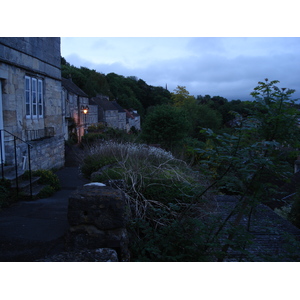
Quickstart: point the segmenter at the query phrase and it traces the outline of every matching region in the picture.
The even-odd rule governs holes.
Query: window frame
[[[44,117],[44,105],[43,88],[43,80],[39,79],[38,80],[38,87],[37,104],[37,109],[39,119]]]
[[[31,118],[31,77],[27,76],[25,76],[25,110],[26,118]]]
[[[27,75],[25,77],[25,111],[26,119],[40,119],[44,118],[44,95],[43,80],[39,78]]]
[[[32,78],[31,81],[31,107],[32,105],[31,115],[33,119],[37,119],[37,92],[38,94],[37,87],[37,80],[36,78]]]

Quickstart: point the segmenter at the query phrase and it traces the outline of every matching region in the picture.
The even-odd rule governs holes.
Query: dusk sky
[[[294,98],[300,98],[300,37],[294,37],[206,37],[111,37],[61,37],[61,55],[71,64],[77,67],[83,66],[105,74],[113,72],[119,75],[128,76],[135,76],[145,81],[148,85],[168,87],[168,90],[172,92],[178,85],[183,86],[194,96],[201,95],[221,96],[228,99],[253,100],[253,97],[249,95],[258,82],[267,78],[271,80],[280,80],[278,86],[295,89]]]

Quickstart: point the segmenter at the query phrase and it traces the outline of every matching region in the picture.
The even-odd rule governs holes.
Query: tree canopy
[[[108,96],[110,100],[117,100],[120,105],[125,109],[132,108],[138,111],[142,118],[148,108],[157,105],[165,104],[171,102],[171,93],[166,89],[162,87],[156,87],[149,85],[141,79],[139,79],[135,76],[130,76],[126,77],[114,73],[110,73],[106,75],[96,71],[97,70],[91,70],[85,67],[78,68],[70,64],[63,58],[61,58],[62,77],[69,78],[71,77],[73,82],[86,93],[90,98],[100,94]]]
[[[183,139],[187,134],[188,124],[184,116],[181,111],[177,108],[173,106],[164,104],[155,107],[147,116],[143,125],[142,137],[146,142],[154,144],[160,144],[166,148],[170,148],[176,143]]]

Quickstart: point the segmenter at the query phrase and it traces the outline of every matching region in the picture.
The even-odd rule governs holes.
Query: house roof
[[[124,109],[126,113],[126,117],[129,119],[134,119],[134,117],[130,111],[125,109]]]
[[[88,95],[83,91],[70,79],[62,78],[62,84],[64,88],[70,92],[71,92],[77,95],[84,97],[88,97]]]
[[[104,109],[102,110],[117,110],[119,112],[125,112],[125,110],[115,101],[111,101],[98,97],[93,97],[91,100],[91,102],[96,103],[94,104],[98,105]]]
[[[116,108],[117,106],[118,111],[121,112],[125,112],[125,109],[124,111],[123,107],[120,106],[117,102],[118,101],[113,100],[115,101],[111,101],[115,106]]]

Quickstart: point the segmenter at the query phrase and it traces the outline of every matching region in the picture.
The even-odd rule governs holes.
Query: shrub
[[[186,218],[182,220],[172,218],[168,223],[163,226],[158,226],[154,227],[149,221],[137,219],[138,220],[133,220],[129,227],[131,258],[134,261],[169,262],[202,262],[215,260],[214,259],[215,252],[211,251],[213,245],[209,242],[210,230],[208,225],[201,221],[193,218]],[[165,212],[166,217],[167,216],[167,212]]]
[[[50,185],[53,189],[55,191],[59,190],[61,188],[58,176],[55,174],[50,170],[45,170],[41,169],[32,172],[32,176],[36,176],[40,177],[39,182],[41,184],[45,184]]]
[[[38,170],[32,171],[32,176],[40,177],[38,181],[38,183],[45,186],[39,193],[36,198],[45,198],[50,196],[61,188],[58,176],[55,174],[50,170],[47,170],[42,169]],[[27,171],[22,175],[23,179],[28,179],[29,177],[29,171]]]
[[[47,198],[53,195],[55,191],[55,190],[52,186],[48,185],[47,185],[39,192],[38,197],[39,198],[44,199],[42,198]]]
[[[100,140],[104,139],[105,136],[101,133],[95,133],[91,132],[93,133],[88,133],[83,136],[81,142],[81,146],[83,146],[84,148],[84,146],[92,144],[98,140]]]
[[[112,156],[104,156],[100,154],[102,153],[95,153],[90,155],[89,155],[83,160],[83,164],[81,167],[81,171],[86,178],[90,178],[90,177],[92,173],[97,171],[104,166],[112,164],[116,162],[116,159]]]
[[[123,177],[123,172],[124,170],[120,168],[115,167],[114,169],[113,167],[105,170],[100,174],[94,177],[93,180],[94,181],[98,182],[102,182],[106,180],[115,180],[122,179]]]

